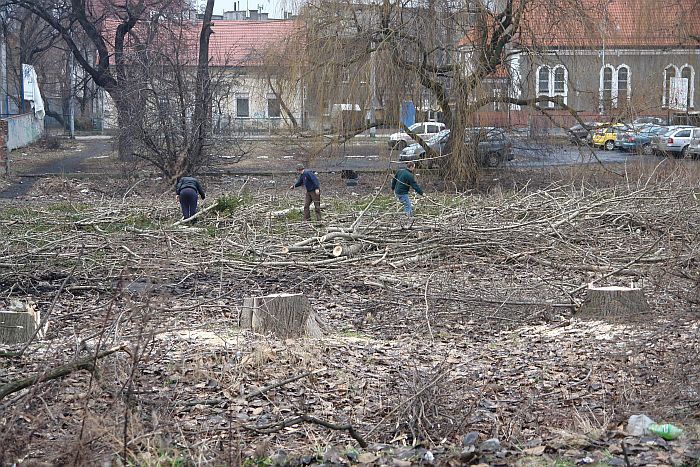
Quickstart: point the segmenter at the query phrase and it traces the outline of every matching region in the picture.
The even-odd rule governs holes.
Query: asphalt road
[[[531,167],[577,165],[601,163],[618,164],[643,160],[654,161],[660,158],[653,156],[644,156],[632,153],[615,150],[607,151],[586,146],[579,147],[572,145],[539,143],[523,139],[515,141],[513,145],[514,159],[506,164],[507,167]],[[348,145],[337,150],[332,153],[322,154],[315,162],[315,169],[325,171],[338,171],[343,169],[358,170],[380,170],[397,167],[398,151],[385,148],[378,140],[377,144]]]

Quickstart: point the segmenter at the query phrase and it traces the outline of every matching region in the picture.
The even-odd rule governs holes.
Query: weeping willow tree
[[[592,69],[588,61],[611,34],[607,16],[610,0],[383,0],[377,2],[358,2],[350,0],[316,0],[305,4],[299,11],[305,37],[295,42],[300,52],[295,53],[296,78],[304,81],[306,122],[312,127],[335,130],[345,138],[375,125],[399,126],[401,103],[412,101],[420,118],[439,116],[451,129],[448,161],[441,166],[449,177],[470,183],[480,171],[474,146],[455,143],[464,140],[465,128],[479,124],[478,114],[485,109],[525,110],[551,118],[552,112],[563,112],[582,123],[577,108],[568,104],[575,95],[588,95],[598,109],[598,69]],[[557,67],[557,41],[572,50],[587,49],[580,67],[595,80],[587,89],[577,89],[577,83]],[[607,112],[607,117],[616,112],[615,118],[629,116],[635,108],[645,108],[639,94],[634,99]],[[542,74],[552,73],[544,79],[537,75],[544,69],[538,63],[551,64]],[[549,87],[543,93],[539,87]]]

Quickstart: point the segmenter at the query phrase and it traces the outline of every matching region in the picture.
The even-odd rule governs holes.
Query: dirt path
[[[71,174],[80,173],[83,161],[90,158],[102,156],[108,154],[111,150],[111,140],[103,137],[78,137],[76,139],[84,144],[84,148],[77,154],[65,157],[40,162],[29,170],[22,170],[22,173],[17,174],[18,180],[7,188],[0,192],[0,199],[10,199],[23,197],[28,193],[36,182],[43,176]]]

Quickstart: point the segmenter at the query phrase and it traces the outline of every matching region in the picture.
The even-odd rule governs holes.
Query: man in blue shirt
[[[320,184],[318,179],[314,172],[310,170],[305,170],[304,164],[297,164],[297,172],[300,174],[296,184],[292,185],[291,189],[304,185],[306,192],[304,206],[304,220],[306,221],[310,220],[310,206],[312,201],[313,201],[316,214],[316,218],[319,222],[321,220],[320,199]]]

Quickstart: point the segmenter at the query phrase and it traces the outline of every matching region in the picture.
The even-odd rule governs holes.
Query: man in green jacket
[[[405,212],[410,219],[413,215],[413,211],[411,201],[408,195],[411,186],[418,194],[423,195],[423,191],[414,178],[415,162],[406,162],[406,169],[401,169],[396,172],[391,185],[392,189],[399,201],[403,204]]]

